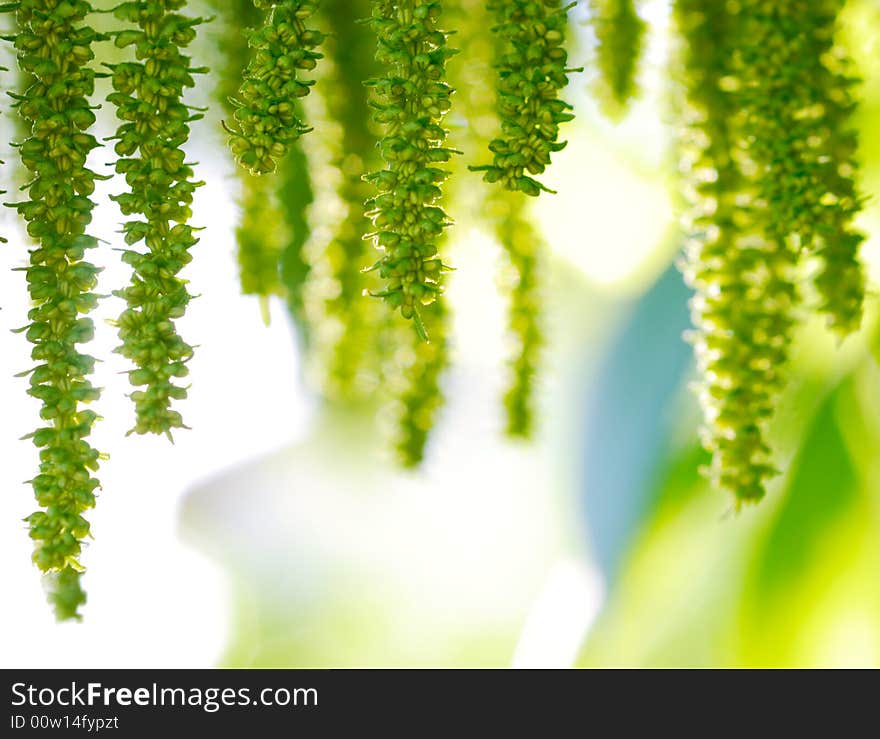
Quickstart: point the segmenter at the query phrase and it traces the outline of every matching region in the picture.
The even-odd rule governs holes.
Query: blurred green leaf
[[[849,381],[830,394],[819,410],[797,458],[784,502],[766,540],[759,550],[754,582],[756,602],[761,602],[803,575],[808,569],[824,534],[852,505],[858,494],[858,474],[841,435],[836,408],[842,394],[851,390]]]

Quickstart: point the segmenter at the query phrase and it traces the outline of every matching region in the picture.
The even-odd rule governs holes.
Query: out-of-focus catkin
[[[599,73],[599,93],[610,114],[619,114],[637,93],[637,77],[646,27],[645,23],[639,15],[634,0],[591,0],[591,18],[597,41],[596,62]]]

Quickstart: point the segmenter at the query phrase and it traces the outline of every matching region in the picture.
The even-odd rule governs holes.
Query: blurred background
[[[124,436],[132,422],[124,360],[114,354],[115,330],[101,321],[119,314],[116,297],[101,302],[94,354],[102,358],[95,384],[105,388],[94,446],[111,454],[101,471],[103,493],[90,517],[94,539],[84,555],[88,600],[82,624],[55,624],[30,558],[31,544],[22,520],[33,508],[30,479],[37,453],[21,436],[30,431],[38,410],[17,373],[28,366],[28,344],[11,330],[24,324],[28,298],[20,272],[28,247],[10,210],[0,214],[10,244],[0,246],[0,488],[0,557],[5,565],[0,660],[3,667],[658,666],[880,666],[880,334],[874,300],[862,332],[839,346],[817,320],[807,319],[796,342],[790,385],[772,429],[782,472],[761,505],[735,513],[728,500],[702,480],[690,348],[680,337],[688,327],[688,291],[674,265],[680,246],[668,1],[646,0],[640,12],[652,24],[640,81],[643,92],[624,119],[610,123],[594,101],[593,40],[584,3],[577,5],[571,57],[588,68],[567,88],[578,117],[564,132],[569,141],[544,180],[560,194],[541,196],[534,212],[551,251],[544,271],[547,343],[539,389],[539,423],[534,443],[508,441],[503,434],[505,319],[495,266],[499,248],[485,233],[464,223],[451,234],[452,367],[442,381],[447,400],[422,469],[401,472],[372,421],[318,403],[303,382],[302,361],[283,300],[270,304],[271,324],[264,325],[257,299],[241,297],[235,256],[236,184],[216,117],[197,124],[190,152],[207,184],[197,192],[194,223],[206,226],[187,274],[197,295],[180,331],[197,349],[184,416],[192,430],[167,440]],[[880,3],[850,0],[845,29],[862,73],[863,192],[880,192]],[[93,232],[110,242],[91,258],[104,268],[104,284],[123,284],[129,275],[118,259],[118,211],[108,197],[120,183],[101,182]],[[870,236],[862,250],[874,285],[880,284],[880,205],[870,198],[860,224]],[[193,99],[209,100],[211,81],[205,77]],[[106,172],[107,152],[95,152],[94,169]],[[14,135],[4,114],[2,142]],[[12,162],[16,154],[3,144],[2,159]],[[115,126],[105,111],[103,136]]]

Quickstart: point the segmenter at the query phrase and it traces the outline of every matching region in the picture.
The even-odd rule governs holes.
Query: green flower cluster
[[[386,69],[384,76],[368,81],[375,93],[375,121],[385,127],[379,147],[387,168],[367,176],[381,193],[367,202],[367,213],[374,223],[374,243],[384,256],[372,267],[386,283],[384,289],[375,294],[415,323],[417,331],[426,340],[428,335],[418,309],[433,302],[441,292],[440,279],[445,268],[438,254],[437,241],[450,223],[444,210],[438,205],[448,172],[437,165],[448,162],[455,152],[442,146],[447,134],[441,123],[451,104],[452,89],[446,82],[446,60],[455,53],[446,46],[446,33],[438,28],[442,9],[439,0],[374,0],[371,23],[378,37],[377,61]]]
[[[447,334],[447,310],[443,296],[422,310],[422,318],[431,341],[421,341],[416,337],[406,354],[406,360],[400,369],[402,385],[396,398],[397,418],[395,445],[401,464],[409,468],[419,467],[424,458],[428,440],[444,401],[440,380],[449,363],[449,350]]]
[[[843,337],[858,330],[862,319],[866,288],[864,271],[857,255],[865,236],[853,227],[853,221],[862,209],[862,199],[858,191],[856,177],[859,167],[856,155],[860,143],[852,119],[858,105],[852,91],[858,80],[851,71],[852,63],[844,47],[835,43],[838,17],[844,7],[844,0],[819,0],[809,5],[820,63],[814,77],[822,113],[819,119],[822,144],[816,152],[817,175],[824,189],[812,252],[819,257],[821,267],[814,280],[821,300],[820,311],[827,316],[829,327]]]
[[[315,0],[254,0],[254,5],[267,13],[262,27],[251,32],[249,43],[253,52],[244,74],[244,79],[234,102],[236,109],[230,129],[230,148],[240,164],[256,175],[274,171],[293,143],[310,130],[300,119],[299,100],[309,94],[313,81],[300,79],[301,73],[313,71],[322,55],[314,50],[324,41],[324,35],[317,30],[306,28],[306,23],[317,10],[319,3]]]
[[[527,438],[533,434],[535,382],[540,363],[543,338],[541,323],[541,285],[540,262],[545,246],[533,223],[527,195],[502,188],[487,188],[466,178],[457,178],[461,191],[454,194],[454,200],[469,204],[463,211],[464,218],[471,219],[492,232],[503,252],[500,273],[500,288],[508,304],[508,330],[511,351],[508,360],[508,376],[503,398],[506,415],[506,430],[509,436]],[[501,127],[495,98],[484,91],[494,88],[495,74],[493,63],[498,40],[497,35],[484,33],[491,25],[491,13],[482,0],[460,0],[455,7],[455,28],[463,62],[453,66],[456,77],[452,83],[460,90],[456,109],[467,120],[467,125],[455,130],[456,143],[468,152],[483,148],[500,133]]]
[[[846,125],[853,108],[845,56],[834,52],[834,36],[840,0],[748,0],[721,7],[710,0],[676,0],[677,21],[687,43],[685,69],[690,111],[683,149],[695,201],[686,275],[697,293],[693,301],[697,358],[703,380],[701,396],[705,414],[704,444],[712,454],[711,475],[718,485],[732,492],[739,503],[763,498],[767,479],[774,474],[766,430],[785,382],[791,337],[802,298],[796,284],[803,256],[818,255],[824,266],[816,280],[830,324],[843,335],[859,326],[864,295],[864,277],[856,255],[862,236],[852,229],[852,220],[860,205],[854,182],[856,138]]]
[[[733,70],[740,83],[734,95],[744,149],[744,168],[753,173],[756,204],[760,207],[759,225],[764,238],[757,265],[750,273],[764,276],[760,293],[729,294],[729,311],[742,319],[744,302],[763,309],[748,329],[749,360],[744,373],[743,358],[733,351],[725,356],[732,386],[747,402],[735,403],[735,413],[715,419],[715,427],[729,432],[722,451],[728,457],[721,483],[735,490],[740,498],[757,499],[765,493],[760,481],[770,473],[770,465],[763,461],[769,452],[759,435],[785,382],[786,366],[794,321],[793,310],[800,302],[794,273],[801,254],[813,247],[817,229],[823,218],[826,189],[817,166],[822,150],[823,84],[817,76],[828,42],[817,27],[813,0],[743,0],[736,21],[736,50]]]
[[[255,295],[260,297],[264,321],[268,324],[269,320],[268,297],[283,293],[280,271],[280,258],[288,239],[281,209],[277,201],[278,181],[274,175],[255,176],[244,170],[240,170],[242,189],[240,199],[242,217],[236,229],[237,251],[241,288],[243,295]]]
[[[202,70],[192,68],[190,59],[181,51],[196,38],[195,27],[203,21],[175,13],[185,5],[185,0],[139,0],[120,4],[113,12],[118,19],[137,24],[138,28],[114,33],[117,47],[133,46],[138,61],[110,65],[114,91],[108,98],[122,124],[115,135],[116,171],[124,175],[130,191],[113,197],[124,215],[141,216],[122,225],[127,245],[144,242],[146,251],[125,250],[122,260],[133,268],[132,284],[114,293],[125,300],[128,306],[116,321],[122,346],[117,350],[137,366],[128,376],[137,389],[132,393],[137,421],[131,432],[171,434],[171,429],[185,427],[179,412],[171,408],[172,401],[186,398],[187,390],[174,382],[189,375],[187,366],[194,349],[178,335],[174,321],[183,316],[191,296],[179,273],[191,260],[190,249],[199,241],[189,223],[194,190],[203,183],[193,181],[193,167],[185,161],[183,147],[190,134],[189,123],[201,117],[181,100],[186,88],[194,86],[193,74]]]
[[[821,83],[815,76],[821,65],[820,58],[827,45],[817,38],[811,0],[744,0],[737,17],[737,43],[734,70],[740,85],[735,95],[741,111],[742,134],[747,144],[745,154],[754,166],[758,196],[765,211],[765,233],[771,241],[795,251],[811,247],[826,188],[817,176],[816,163],[820,151],[823,110]]]
[[[502,126],[502,135],[491,142],[489,148],[494,153],[493,164],[471,167],[472,171],[483,171],[486,182],[501,182],[507,189],[535,196],[548,189],[531,176],[542,173],[550,163],[551,155],[565,148],[565,142],[559,141],[559,125],[573,119],[572,107],[557,95],[568,84],[568,74],[580,70],[568,69],[565,45],[569,6],[561,8],[556,0],[491,0],[489,7],[495,13],[497,24],[493,31],[498,36],[501,50],[497,60],[498,110]]]
[[[328,37],[324,50],[325,58],[318,73],[317,94],[305,101],[306,113],[317,129],[308,153],[311,168],[315,173],[315,206],[311,211],[312,235],[304,256],[311,267],[311,278],[305,292],[307,313],[313,332],[310,363],[320,379],[316,383],[329,401],[362,401],[377,385],[379,332],[386,312],[378,301],[364,299],[365,287],[369,289],[372,275],[365,274],[374,255],[364,238],[370,224],[364,213],[364,203],[374,191],[363,175],[381,165],[371,124],[371,110],[363,78],[374,73],[375,65],[370,63],[374,43],[369,34],[362,34],[358,21],[370,12],[370,0],[324,0],[319,19]]]
[[[237,254],[242,294],[259,296],[264,318],[268,322],[268,300],[271,295],[284,295],[279,266],[282,252],[289,239],[278,194],[280,183],[280,177],[254,175],[244,168],[235,167],[240,186],[239,201],[241,217],[236,230]],[[209,0],[209,5],[216,15],[208,30],[208,37],[216,53],[209,59],[215,82],[214,97],[221,107],[225,118],[233,117],[237,108],[233,103],[248,63],[249,51],[247,36],[242,30],[262,25],[264,13],[250,0]]]
[[[740,81],[732,76],[731,57],[737,38],[736,18],[707,0],[677,0],[678,21],[687,44],[685,61],[691,125],[683,143],[692,147],[692,159],[688,164],[695,197],[691,240],[688,245],[687,279],[697,292],[691,304],[697,332],[693,335],[702,382],[700,395],[706,421],[703,431],[703,443],[712,454],[711,475],[716,484],[732,493],[737,501],[761,499],[766,481],[774,472],[765,438],[767,418],[771,417],[781,382],[780,368],[787,357],[794,287],[790,270],[792,255],[789,249],[766,243],[755,220],[759,212],[751,186],[740,166],[737,148],[741,133],[734,124]]]
[[[600,75],[602,96],[617,109],[622,108],[637,92],[637,73],[646,25],[636,11],[634,0],[592,0],[592,19],[597,41],[597,64]]]
[[[543,242],[530,220],[523,194],[501,191],[490,203],[495,232],[509,262],[510,279],[505,281],[504,287],[509,296],[509,330],[515,344],[510,362],[511,378],[504,397],[507,420],[507,433],[512,436],[526,438],[531,437],[534,426],[534,414],[535,378],[538,371],[543,340],[541,325],[541,300],[539,273],[539,260],[543,247]]]
[[[34,344],[31,356],[39,364],[27,373],[30,377],[29,394],[42,402],[40,417],[46,424],[30,435],[40,452],[40,473],[31,481],[40,509],[28,517],[31,538],[35,541],[34,561],[42,571],[50,574],[50,596],[60,619],[75,618],[86,597],[80,585],[82,541],[89,536],[90,526],[82,514],[94,506],[99,453],[86,441],[98,416],[82,406],[97,399],[100,392],[87,380],[96,361],[76,348],[93,337],[93,322],[84,316],[96,307],[97,268],[84,259],[85,251],[98,245],[96,239],[86,234],[94,204],[91,199],[97,175],[86,167],[87,155],[99,144],[89,132],[96,119],[88,100],[94,91],[95,72],[90,68],[97,33],[84,22],[93,9],[85,0],[21,0],[2,9],[15,11],[18,28],[15,40],[20,70],[29,76],[30,84],[23,94],[12,97],[31,134],[18,146],[22,163],[33,176],[27,188],[29,199],[14,206],[27,222],[27,233],[39,243],[30,253],[30,264],[25,270],[33,306],[28,315],[27,339]]]
[[[716,485],[731,492],[737,501],[755,501],[764,496],[766,479],[775,474],[765,438],[767,423],[782,385],[790,338],[795,290],[792,271],[796,253],[783,242],[765,240],[761,226],[762,209],[752,183],[743,172],[741,151],[742,135],[737,119],[741,81],[734,76],[732,56],[739,38],[738,19],[711,0],[677,0],[675,8],[679,27],[687,43],[684,62],[689,106],[687,127],[682,144],[693,193],[692,234],[687,247],[686,277],[696,292],[692,302],[696,356],[701,378],[700,396],[705,418],[702,441],[713,457],[709,472]]]
[[[307,346],[311,339],[305,308],[304,289],[308,279],[310,267],[304,256],[304,247],[311,231],[307,215],[308,210],[314,199],[314,193],[309,172],[307,159],[300,142],[291,145],[287,156],[279,165],[278,176],[279,184],[278,199],[287,233],[287,238],[280,257],[281,280],[286,297],[288,308],[298,328],[302,343]]]
[[[371,188],[351,168],[363,175],[364,170],[356,154],[350,162],[348,172],[343,171],[346,162],[345,127],[331,112],[339,73],[335,60],[336,40],[331,36],[324,48],[324,58],[317,77],[317,91],[304,102],[305,113],[317,128],[303,152],[305,170],[314,175],[310,180],[311,202],[304,214],[308,228],[307,237],[302,245],[301,256],[306,278],[300,288],[305,320],[309,330],[309,344],[304,366],[307,382],[324,400],[344,403],[354,400],[352,380],[360,373],[363,346],[361,341],[350,342],[356,336],[375,338],[377,327],[373,321],[365,319],[362,309],[382,307],[363,297],[368,248],[362,238],[367,230],[362,206]],[[359,240],[360,254],[349,252],[354,236]],[[350,203],[353,188],[361,188],[361,197]],[[361,80],[359,92],[365,97],[366,91]],[[347,345],[348,357],[342,355],[342,345]],[[290,172],[290,185],[294,184],[295,173]]]
[[[224,118],[233,116],[237,106],[233,101],[239,90],[244,73],[249,61],[250,49],[247,35],[264,22],[265,13],[254,4],[254,0],[205,0],[212,14],[212,22],[207,25],[204,36],[209,42],[212,53],[209,61],[215,83],[212,95],[220,107]]]
[[[508,376],[503,398],[506,416],[506,430],[509,436],[527,438],[532,435],[534,424],[534,389],[543,341],[541,326],[540,260],[545,245],[533,224],[527,195],[502,188],[488,188],[468,177],[457,177],[453,200],[461,204],[459,218],[466,230],[470,222],[492,233],[503,251],[500,272],[500,289],[508,305],[508,331],[511,352],[508,358]],[[495,96],[484,92],[493,89],[496,75],[493,65],[499,40],[496,34],[487,34],[486,29],[491,27],[492,14],[483,0],[460,0],[452,6],[451,25],[457,29],[456,41],[461,51],[461,62],[451,66],[452,84],[457,88],[456,111],[467,123],[452,130],[456,145],[467,152],[479,151],[500,134],[501,128]]]

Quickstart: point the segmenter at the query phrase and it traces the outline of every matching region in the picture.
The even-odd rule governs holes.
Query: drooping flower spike
[[[278,199],[279,180],[273,175],[256,176],[240,169],[242,188],[240,197],[241,219],[236,229],[237,255],[242,295],[258,295],[264,323],[268,325],[270,321],[269,297],[284,294],[280,272],[281,255],[288,241],[287,231]]]
[[[427,341],[428,335],[419,313],[420,306],[431,304],[441,292],[441,275],[446,269],[438,253],[437,242],[450,221],[439,203],[442,194],[441,186],[449,173],[439,165],[447,163],[455,152],[442,146],[447,134],[441,122],[451,106],[452,89],[446,82],[446,61],[455,52],[447,47],[447,33],[440,28],[442,9],[440,0],[374,0],[371,24],[378,38],[377,60],[385,70],[383,76],[367,82],[374,91],[375,121],[385,128],[379,147],[387,168],[367,176],[381,193],[367,203],[367,214],[371,217],[375,230],[372,239],[384,256],[372,267],[387,284],[377,295],[414,322],[418,333]]]
[[[395,398],[396,416],[395,446],[400,463],[407,468],[417,467],[423,462],[430,434],[436,424],[437,416],[444,403],[444,399],[440,382],[449,362],[448,327],[448,315],[443,295],[430,305],[423,308],[421,313],[430,341],[424,341],[410,332],[410,339],[402,338],[404,345],[409,344],[401,353],[404,357],[403,364],[398,369],[400,386]]]
[[[309,275],[310,267],[303,254],[311,230],[308,218],[308,211],[314,199],[314,191],[308,169],[308,162],[300,141],[291,145],[287,157],[280,163],[278,173],[278,200],[286,230],[286,241],[280,256],[281,281],[290,313],[297,327],[302,344],[307,347],[311,340],[311,329],[306,315],[304,294]]]
[[[688,99],[687,124],[682,142],[684,166],[692,190],[693,208],[685,274],[696,294],[692,301],[695,349],[701,379],[700,398],[704,412],[703,443],[713,457],[709,471],[715,484],[731,493],[738,502],[759,500],[765,493],[765,481],[775,473],[766,439],[767,420],[772,416],[783,381],[797,296],[793,272],[796,254],[784,240],[770,239],[765,234],[766,207],[757,192],[762,188],[744,169],[743,134],[740,91],[745,83],[735,67],[735,57],[748,38],[742,35],[742,19],[709,0],[676,0],[676,19],[685,41],[684,70]]]
[[[494,156],[492,164],[470,167],[474,171],[482,171],[487,182],[499,182],[508,189],[535,196],[548,189],[531,176],[541,174],[550,163],[552,154],[561,151],[566,145],[559,138],[559,125],[573,119],[572,107],[558,96],[568,82],[568,74],[581,69],[568,69],[565,42],[568,23],[567,12],[575,3],[561,8],[556,0],[490,0],[489,7],[494,12],[497,24],[492,30],[497,35],[499,52],[496,64],[498,96],[498,111],[502,126],[502,135],[491,142],[490,149]]]
[[[637,93],[637,75],[646,25],[637,12],[635,0],[592,0],[592,22],[597,40],[596,61],[599,73],[599,91],[611,113],[618,113]]]
[[[819,259],[820,267],[814,281],[820,298],[819,310],[827,316],[828,326],[843,338],[860,328],[866,292],[864,269],[859,260],[859,250],[865,236],[853,226],[853,221],[862,209],[862,200],[856,180],[859,167],[857,156],[859,138],[853,123],[853,116],[858,104],[852,89],[859,83],[852,71],[852,63],[844,46],[837,42],[839,16],[846,0],[818,0],[809,4],[819,64],[814,76],[818,94],[817,106],[823,111],[819,119],[822,144],[815,153],[817,174],[824,190],[812,251]]]
[[[530,438],[534,430],[535,408],[535,379],[538,372],[544,340],[541,324],[542,304],[540,285],[540,256],[544,248],[543,240],[531,222],[524,194],[500,191],[490,203],[491,213],[495,227],[495,234],[508,262],[502,286],[509,298],[509,333],[514,342],[509,364],[510,375],[504,397],[508,434],[514,437]]]
[[[822,56],[829,48],[828,29],[820,29],[821,15],[813,12],[813,0],[784,0],[770,4],[763,0],[743,0],[738,16],[736,72],[742,83],[735,95],[741,104],[743,134],[748,144],[746,151],[750,163],[754,165],[761,203],[766,207],[764,223],[767,238],[794,251],[811,248],[822,213],[826,187],[817,169],[822,152],[825,82],[818,76],[822,69]]]
[[[205,0],[213,16],[201,37],[209,42],[211,54],[208,61],[214,77],[212,96],[221,109],[222,116],[227,120],[234,115],[237,105],[234,100],[241,86],[251,55],[249,36],[265,23],[266,13],[252,0]]]
[[[325,39],[322,33],[306,25],[319,6],[318,0],[253,0],[256,7],[266,12],[263,26],[251,32],[250,43],[252,54],[237,96],[233,101],[236,111],[228,127],[230,135],[229,145],[239,163],[256,175],[273,172],[292,144],[311,129],[300,118],[299,100],[309,94],[313,81],[301,76],[314,70],[322,55],[316,50]]]
[[[472,178],[461,177],[455,179],[459,185],[452,198],[468,218],[492,234],[503,252],[500,265],[500,288],[507,303],[510,353],[507,358],[508,370],[503,399],[506,416],[506,431],[511,437],[529,438],[534,430],[535,382],[540,363],[543,340],[541,321],[540,261],[545,245],[533,223],[527,196],[521,192],[511,192],[505,188],[487,187],[472,182]],[[495,97],[485,93],[495,87],[494,50],[500,42],[496,34],[487,34],[486,29],[491,27],[491,13],[483,0],[460,0],[455,5],[454,25],[461,56],[452,67],[456,76],[453,83],[459,90],[456,100],[456,111],[466,124],[454,130],[456,144],[469,154],[483,149],[500,134],[501,127]]]
[[[87,155],[99,144],[89,132],[96,119],[88,98],[94,93],[93,44],[99,37],[86,21],[93,8],[83,0],[20,0],[1,9],[14,12],[18,30],[14,38],[19,68],[31,82],[21,94],[14,94],[15,106],[31,133],[18,147],[22,164],[33,176],[27,188],[28,200],[14,204],[27,223],[28,234],[37,242],[25,272],[33,305],[25,335],[34,346],[31,356],[38,363],[29,373],[30,395],[40,400],[43,426],[30,436],[39,449],[40,471],[31,482],[40,509],[27,518],[35,545],[34,563],[49,576],[50,596],[59,619],[79,618],[79,609],[86,599],[80,583],[82,541],[89,536],[90,526],[82,514],[95,505],[95,491],[100,484],[93,474],[98,468],[100,455],[87,441],[98,414],[84,406],[98,398],[99,392],[89,380],[95,360],[77,348],[93,338],[93,322],[84,316],[95,308],[98,268],[85,260],[86,251],[96,246],[98,240],[86,233],[94,204],[91,199],[97,175],[86,167]]]
[[[828,5],[807,0],[787,0],[772,4],[755,0],[741,2],[739,27],[738,73],[744,82],[737,94],[743,119],[743,138],[747,143],[747,162],[756,174],[756,192],[763,208],[762,229],[779,269],[820,248],[823,257],[830,256],[843,283],[831,289],[844,299],[833,308],[840,311],[838,329],[850,329],[859,322],[863,289],[862,275],[854,257],[860,238],[838,230],[849,226],[849,215],[841,210],[833,214],[843,204],[829,189],[824,160],[829,154],[829,139],[825,123],[836,94],[829,86],[825,61],[831,45],[836,12]],[[780,312],[786,304],[797,305],[798,297],[794,287],[785,283],[781,275],[772,284],[772,304]],[[775,350],[763,359],[774,364],[783,382],[788,334],[781,330],[775,333]],[[834,251],[835,241],[843,247],[843,254]],[[853,302],[848,299],[854,292],[857,296]]]
[[[110,65],[114,91],[108,98],[122,122],[115,137],[116,172],[124,174],[129,191],[113,196],[123,215],[135,217],[123,224],[124,241],[130,246],[143,242],[146,250],[127,249],[122,260],[133,268],[132,284],[114,293],[125,300],[128,306],[116,321],[122,343],[118,351],[137,366],[128,376],[136,389],[131,395],[137,413],[133,432],[171,435],[172,429],[185,427],[180,413],[171,407],[173,401],[186,398],[187,390],[177,382],[188,375],[187,365],[194,351],[179,335],[174,322],[183,316],[191,296],[179,273],[192,260],[190,249],[199,241],[189,223],[193,193],[202,183],[195,181],[192,166],[186,161],[183,147],[189,137],[191,122],[202,117],[183,102],[184,90],[194,86],[193,74],[204,70],[194,68],[184,50],[196,37],[196,28],[203,20],[176,13],[186,4],[185,0],[134,0],[115,7],[115,18],[138,26],[113,33],[117,48],[133,47],[137,61]]]
[[[692,168],[701,207],[695,220],[697,236],[691,250],[688,275],[698,294],[694,301],[697,354],[704,379],[705,441],[713,455],[712,476],[740,502],[763,498],[766,481],[774,472],[766,439],[767,426],[785,383],[791,333],[802,301],[796,282],[802,257],[818,253],[826,263],[817,281],[832,325],[843,332],[858,325],[865,282],[855,256],[861,237],[851,230],[851,218],[859,206],[851,176],[855,140],[847,135],[844,121],[851,111],[850,81],[827,67],[839,2],[817,3],[795,0],[772,3],[750,0],[721,9],[705,0],[678,0],[677,11],[689,45],[687,72],[691,100],[698,112],[693,139],[703,147]],[[829,274],[837,278],[834,287],[827,282]]]
[[[310,170],[322,174],[314,180],[315,206],[310,210],[311,236],[304,253],[311,276],[304,295],[313,338],[310,361],[311,374],[326,399],[335,402],[360,401],[377,386],[379,334],[383,329],[385,310],[379,301],[367,299],[363,294],[376,283],[375,274],[367,272],[375,256],[365,238],[371,224],[364,212],[364,203],[374,191],[363,175],[381,165],[373,129],[367,89],[362,81],[375,73],[376,64],[369,62],[375,44],[360,22],[370,11],[370,0],[324,0],[316,20],[328,35],[315,93],[304,102],[307,115],[317,128],[306,151]]]
[[[240,188],[238,199],[241,214],[236,230],[237,256],[242,294],[259,297],[264,322],[269,323],[269,297],[286,293],[281,278],[281,255],[289,240],[279,196],[282,180],[276,175],[254,175],[243,167],[235,166],[235,172]],[[210,0],[211,9],[216,13],[207,34],[217,54],[209,61],[215,79],[214,98],[219,104],[226,119],[231,119],[237,109],[233,103],[249,60],[248,38],[244,30],[262,25],[264,14],[251,0]]]

